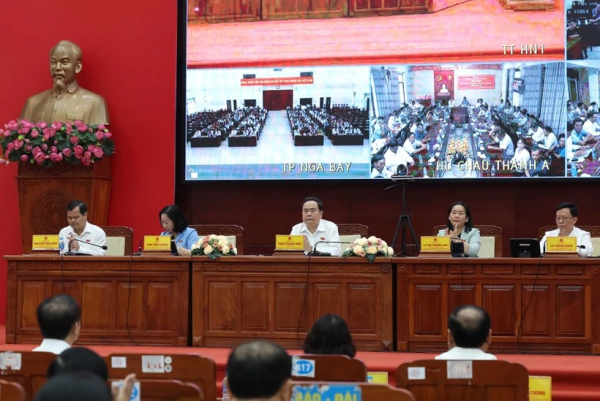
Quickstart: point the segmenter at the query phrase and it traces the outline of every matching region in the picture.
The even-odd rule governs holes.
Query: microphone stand
[[[402,201],[401,212],[391,245],[392,248],[395,248],[397,238],[399,231],[401,231],[402,239],[401,246],[401,250],[397,256],[407,257],[407,226],[410,231],[413,241],[412,245],[416,245],[418,253],[420,250],[420,246],[415,233],[411,220],[411,216],[407,213],[406,190],[406,186],[407,182],[411,182],[415,179],[411,177],[395,177],[393,176],[391,181],[398,182],[384,190],[387,190],[400,185],[402,189]]]

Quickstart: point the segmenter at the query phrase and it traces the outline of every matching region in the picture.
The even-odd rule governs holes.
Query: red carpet
[[[188,26],[188,68],[305,65],[375,64],[398,63],[462,62],[498,60],[510,61],[527,59],[539,61],[551,59],[564,61],[564,1],[555,0],[555,10],[516,12],[504,10],[497,0],[473,0],[445,9],[433,14],[420,14],[383,17],[323,19],[204,24]],[[535,44],[544,46],[544,55],[504,55],[502,45],[514,44],[520,52],[521,45]]]
[[[596,356],[540,355],[521,355],[504,354],[498,355],[499,359],[523,364],[529,371],[530,375],[552,376],[552,400],[557,401],[567,401],[600,400],[600,358]],[[103,356],[118,352],[160,354],[197,354],[212,358],[217,364],[217,379],[218,393],[220,394],[225,365],[230,350],[219,348],[149,347],[89,346]],[[395,384],[394,371],[402,363],[419,359],[433,358],[434,354],[391,352],[359,352],[357,358],[362,360],[367,366],[370,371],[388,371],[391,386]],[[33,349],[35,345],[11,344],[5,344],[5,327],[0,326],[0,351],[25,351]],[[290,351],[296,354],[300,351]]]

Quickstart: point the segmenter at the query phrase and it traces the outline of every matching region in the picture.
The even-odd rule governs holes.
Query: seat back
[[[106,256],[128,256],[132,254],[133,244],[133,231],[131,228],[123,226],[102,226],[101,229],[103,229],[106,234],[106,244],[108,248],[106,251]]]
[[[216,401],[216,364],[212,359],[198,355],[175,354],[167,355],[149,355],[121,353],[115,353],[105,357],[109,372],[109,379],[114,380],[124,379],[129,373],[135,373],[138,380],[170,381],[177,380],[188,383],[192,383],[202,389],[203,399],[207,401]]]
[[[26,401],[26,394],[24,388],[18,383],[4,380],[0,380],[0,401]]]
[[[485,258],[502,257],[502,248],[503,244],[502,233],[502,228],[492,225],[478,225],[474,227],[480,230],[481,242],[481,246],[479,252],[478,257]],[[440,230],[447,229],[446,225],[440,225],[434,227],[432,231],[432,235],[437,236]]]
[[[368,226],[360,224],[337,224],[340,238],[340,242],[345,242],[352,243],[357,239],[361,237],[368,237]],[[351,245],[349,244],[342,244],[342,249]]]
[[[6,365],[2,372],[2,380],[13,383],[19,384],[24,390],[26,400],[33,400],[38,391],[47,382],[47,371],[50,364],[56,357],[55,354],[43,352],[22,351],[13,353],[16,361],[20,356],[20,367],[14,365],[6,360],[5,353],[3,353],[3,359]]]
[[[140,382],[140,399],[146,401],[202,401],[206,399],[203,396],[202,391],[198,386],[192,383],[179,381],[180,380],[163,380],[141,379],[135,379]],[[111,384],[114,380],[110,379]]]
[[[229,225],[225,224],[223,225],[190,225],[189,227],[193,228],[197,231],[199,236],[204,236],[213,234],[216,235],[222,235],[227,237],[228,241],[232,243],[237,249],[239,255],[244,255],[243,248],[244,244],[243,237],[244,231],[243,227],[235,225]]]
[[[600,226],[576,226],[579,228],[590,233],[593,250],[592,257],[600,256]],[[545,226],[538,229],[538,236],[541,240],[547,231],[552,231],[558,228],[555,226]]]
[[[364,401],[414,401],[415,397],[408,390],[395,388],[385,384],[361,383],[352,383],[361,388],[361,399]],[[320,381],[298,382],[294,381],[291,390],[293,392],[294,387],[298,386],[303,387],[307,387],[315,385],[320,386],[327,386],[334,383]],[[345,386],[351,383],[344,383],[343,383]]]
[[[298,376],[296,369],[293,368],[292,375],[292,379],[296,381],[324,381],[347,382],[367,382],[367,369],[365,365],[361,360],[350,358],[345,355],[322,355],[306,354],[302,355],[294,356],[294,367],[298,359],[314,361],[314,377]]]
[[[419,360],[399,365],[395,374],[397,387],[407,389],[419,400],[458,401],[503,401],[507,400],[522,401],[528,400],[528,371],[523,365],[504,361],[478,361]],[[464,378],[449,378],[448,375],[462,377]]]

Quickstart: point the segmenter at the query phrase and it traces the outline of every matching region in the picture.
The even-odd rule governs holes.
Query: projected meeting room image
[[[533,63],[517,63],[458,64],[444,65],[396,65],[371,67],[372,106],[370,147],[372,169],[371,178],[389,178],[393,174],[403,174],[419,178],[565,177],[565,146],[566,110],[565,65],[561,62]]]
[[[291,179],[331,179],[368,178],[370,173],[369,118],[370,91],[369,82],[369,67],[349,67],[242,68],[238,69],[191,69],[187,71],[186,138],[185,163],[187,180]]]
[[[600,161],[599,157],[600,147],[600,121],[598,121],[598,115],[600,99],[600,62],[581,61],[567,64],[568,95],[567,109],[566,142],[567,175],[573,177],[600,177]]]

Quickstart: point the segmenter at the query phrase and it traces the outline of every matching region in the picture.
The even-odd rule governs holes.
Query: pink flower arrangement
[[[26,120],[11,120],[0,131],[0,162],[6,163],[13,162],[26,162],[48,167],[56,163],[66,162],[88,166],[100,159],[114,154],[114,143],[111,138],[112,134],[104,124],[96,125],[88,125],[80,121],[69,123],[55,122],[49,125],[44,122],[35,124]]]

